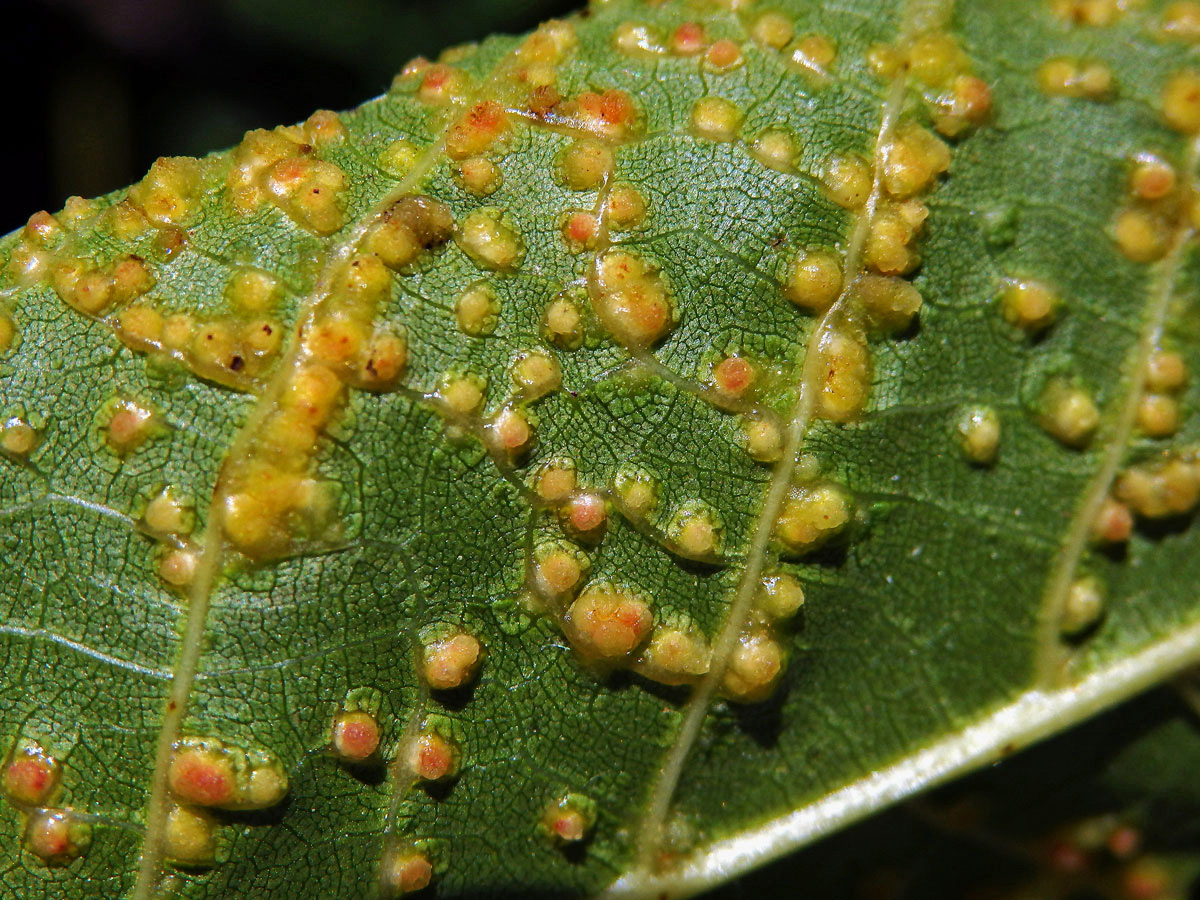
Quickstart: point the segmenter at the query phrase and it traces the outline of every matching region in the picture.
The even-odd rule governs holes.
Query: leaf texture
[[[1200,496],[1193,368],[1198,363],[1194,183],[1200,125],[1199,10],[1194,3],[976,0],[779,0],[775,3],[610,0],[524,37],[498,37],[408,65],[387,94],[353,111],[248,135],[238,148],[199,160],[161,159],[136,187],[38,216],[3,242],[0,520],[5,776],[3,883],[7,897],[375,897],[429,886],[436,896],[679,896],[702,890],[932,784],[1009,754],[1170,676],[1200,658],[1194,509]]]

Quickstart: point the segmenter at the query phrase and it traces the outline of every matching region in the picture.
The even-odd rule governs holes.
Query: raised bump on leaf
[[[88,850],[91,840],[91,826],[67,809],[47,809],[32,814],[28,817],[25,828],[25,847],[43,863],[52,866],[67,865]]]
[[[959,442],[965,457],[977,465],[988,466],[996,461],[996,455],[1000,448],[1000,418],[990,406],[969,406],[959,416],[957,427]]]
[[[58,788],[60,777],[60,764],[35,741],[18,741],[4,765],[3,778],[3,792],[10,802],[24,806],[38,807],[48,805]]]
[[[477,677],[482,662],[483,648],[477,637],[462,631],[450,631],[423,644],[421,677],[433,690],[446,691],[456,689],[469,683]]]

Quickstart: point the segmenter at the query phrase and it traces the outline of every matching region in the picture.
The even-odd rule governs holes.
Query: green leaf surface
[[[136,188],[41,216],[6,239],[0,329],[0,588],[7,801],[0,808],[0,883],[11,898],[388,897],[431,876],[433,896],[680,896],[706,889],[930,786],[1068,727],[1200,661],[1195,528],[1198,340],[1193,195],[1200,113],[1200,76],[1189,76],[1200,13],[1192,4],[989,0],[778,0],[775,4],[612,0],[528,37],[496,37],[399,76],[389,93],[337,118],[327,113],[199,161],[161,160]],[[330,747],[337,721],[365,712],[382,739],[366,764],[349,764]],[[42,794],[21,794],[13,762],[42,762],[58,761]],[[803,585],[804,607],[791,618],[763,582]],[[422,782],[442,754],[458,763],[453,778]],[[587,836],[564,844],[547,834],[555,826]]]

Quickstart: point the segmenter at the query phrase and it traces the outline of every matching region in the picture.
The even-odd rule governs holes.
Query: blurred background
[[[522,31],[543,19],[582,6],[584,0],[2,0],[0,26],[5,46],[0,65],[13,116],[0,142],[7,179],[0,195],[0,235],[22,225],[34,210],[58,210],[68,195],[94,196],[136,181],[159,155],[198,155],[236,143],[247,129],[299,121],[317,108],[346,109],[386,90],[393,74],[415,54],[434,55],[445,46],[482,37],[493,31]]]

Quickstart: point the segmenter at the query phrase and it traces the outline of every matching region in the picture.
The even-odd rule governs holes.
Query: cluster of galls
[[[591,565],[586,551],[603,539],[612,505],[632,524],[650,535],[672,552],[690,559],[713,562],[719,550],[722,527],[719,514],[702,500],[687,501],[659,514],[659,485],[654,477],[641,470],[620,469],[606,489],[580,488],[574,464],[565,458],[548,462],[535,477],[535,489],[541,502],[555,514],[564,537],[543,542],[534,551],[527,590],[532,608],[554,614],[579,657],[603,669],[628,668],[653,681],[669,685],[695,684],[711,670],[713,660],[709,640],[696,623],[682,615],[658,616],[648,593],[631,583],[589,579]],[[774,623],[792,617],[803,600],[803,592],[791,576],[777,573],[764,579],[757,606],[762,613],[735,650],[723,674],[723,693],[744,703],[765,699],[783,672],[783,647],[770,635]]]
[[[351,387],[378,392],[394,387],[408,362],[406,338],[376,326],[377,311],[391,299],[393,272],[404,272],[426,253],[451,239],[454,221],[447,207],[427,197],[408,195],[395,200],[370,227],[360,251],[342,264],[326,297],[300,323],[297,344],[281,375],[275,379],[269,404],[242,454],[230,456],[223,471],[220,513],[224,534],[235,549],[253,560],[274,558],[290,549],[297,534],[316,533],[327,525],[334,498],[317,477],[315,458],[320,438],[334,423]]]
[[[45,865],[66,865],[84,853],[90,844],[91,828],[86,819],[68,807],[59,806],[63,789],[61,764],[34,740],[18,739],[5,759],[1,784],[4,796],[24,817],[24,847]]]
[[[452,717],[436,714],[423,714],[412,722],[393,749],[389,767],[395,782],[393,790],[400,791],[404,781],[429,787],[450,782],[458,776],[462,763],[461,731]],[[436,625],[422,632],[417,671],[421,682],[433,698],[444,699],[449,693],[465,687],[478,677],[485,651],[479,639],[461,628]],[[381,695],[375,689],[361,688],[350,691],[333,720],[328,747],[335,758],[351,767],[369,767],[384,763],[383,732],[381,724]],[[437,853],[432,842],[420,840],[397,842],[388,837],[380,872],[381,887],[391,896],[425,889],[434,875]]]
[[[167,769],[167,782],[170,798],[162,834],[162,851],[165,858],[177,865],[186,867],[207,866],[216,861],[218,853],[219,811],[242,811],[267,809],[280,803],[288,792],[288,778],[281,765],[269,752],[260,749],[246,750],[216,738],[189,736],[175,741]]]

